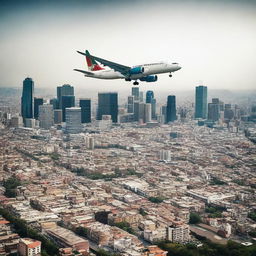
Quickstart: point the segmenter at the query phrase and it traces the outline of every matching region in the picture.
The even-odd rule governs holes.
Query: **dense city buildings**
[[[32,118],[25,118],[26,127],[23,127],[19,113],[19,106],[14,109],[10,101],[3,101],[5,105],[0,108],[0,255],[11,255],[18,253],[22,255],[35,255],[39,253],[51,255],[89,255],[90,251],[129,256],[168,255],[164,248],[180,248],[197,252],[203,248],[208,252],[209,244],[197,237],[203,237],[226,248],[231,244],[230,240],[236,241],[236,246],[254,246],[255,233],[256,139],[256,122],[251,121],[256,113],[254,102],[241,104],[236,99],[227,101],[215,95],[209,105],[208,120],[195,119],[193,100],[186,102],[174,95],[169,95],[166,103],[166,94],[162,96],[156,109],[157,120],[152,119],[152,94],[148,93],[151,102],[134,100],[135,96],[121,95],[114,93],[100,93],[96,96],[90,100],[90,110],[86,109],[88,101],[79,94],[80,102],[75,102],[75,95],[65,95],[61,97],[66,116],[65,122],[62,122],[62,109],[54,109],[52,104],[39,105],[39,120]],[[82,108],[91,113],[91,123],[82,123]],[[54,95],[43,96],[47,103]],[[97,109],[101,114],[101,118],[97,121]],[[26,238],[21,230],[28,230]],[[233,103],[224,105],[226,101]],[[14,228],[23,224],[22,228]]]
[[[172,122],[176,120],[177,119],[176,112],[176,97],[173,95],[169,95],[167,98],[166,116],[166,122],[169,123],[167,122]]]
[[[107,93],[98,93],[98,107],[97,118],[98,120],[102,120],[102,116],[105,115],[111,115],[112,120],[114,123],[118,122],[118,94],[115,92],[111,92]]]
[[[32,79],[30,78],[26,78],[23,82],[23,87],[21,101],[21,114],[24,120],[27,118],[33,118],[34,114],[34,83]]]
[[[81,107],[81,122],[84,123],[90,123],[91,121],[91,99],[80,99],[79,102],[79,107]]]
[[[195,118],[199,118],[206,119],[207,117],[207,87],[205,86],[198,86],[196,87],[195,102]]]

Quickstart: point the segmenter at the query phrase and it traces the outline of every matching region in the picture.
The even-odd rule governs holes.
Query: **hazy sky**
[[[76,0],[64,1],[0,1],[0,87],[9,86],[21,86],[23,80],[27,75],[33,78],[36,87],[54,87],[67,83],[73,84],[76,88],[87,87],[88,89],[116,91],[120,90],[124,87],[131,87],[132,83],[121,80],[99,80],[85,77],[81,74],[73,71],[73,67],[88,70],[83,57],[75,51],[88,49],[93,54],[126,65],[134,65],[159,61],[179,62],[182,68],[169,79],[168,74],[160,75],[157,83],[139,83],[143,90],[154,89],[164,90],[168,88],[178,90],[191,90],[200,83],[204,84],[213,89],[229,89],[233,90],[248,89],[256,89],[256,1],[231,1],[225,0],[203,1],[132,1],[80,1]]]

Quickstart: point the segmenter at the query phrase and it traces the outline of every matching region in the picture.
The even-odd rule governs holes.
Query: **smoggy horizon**
[[[22,82],[27,76],[32,77],[37,88],[52,88],[68,83],[79,89],[98,90],[124,91],[131,87],[132,83],[121,80],[99,80],[86,77],[72,70],[75,68],[87,69],[84,57],[76,53],[76,49],[83,51],[87,48],[94,55],[129,66],[159,61],[178,62],[183,68],[179,71],[174,73],[171,79],[167,74],[159,75],[158,81],[154,83],[140,83],[141,90],[178,91],[193,90],[195,86],[202,84],[214,90],[223,89],[234,91],[245,90],[254,90],[256,83],[254,68],[256,64],[256,36],[254,31],[256,24],[256,3],[251,1],[187,1],[181,3],[177,1],[160,1],[156,3],[152,1],[104,1],[79,1],[75,2],[65,1],[38,1],[36,5],[32,0],[25,3],[18,1],[1,1],[0,21],[0,30],[2,37],[0,41],[1,57],[0,61],[1,69],[0,87],[22,87]]]

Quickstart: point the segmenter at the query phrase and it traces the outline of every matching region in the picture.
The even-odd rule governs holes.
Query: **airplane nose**
[[[177,70],[180,70],[181,68],[182,67],[178,65],[177,68]]]

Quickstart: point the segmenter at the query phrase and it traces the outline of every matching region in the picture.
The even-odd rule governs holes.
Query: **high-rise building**
[[[57,88],[57,92],[58,108],[61,109],[62,109],[62,96],[74,96],[74,87],[68,84],[64,84],[63,86],[58,86]]]
[[[102,115],[111,115],[112,121],[115,123],[119,122],[118,121],[118,94],[115,92],[112,92],[108,93],[98,93],[98,109],[97,118],[98,120],[102,120]]]
[[[50,104],[53,105],[53,109],[58,109],[58,99],[57,98],[54,98],[50,99]]]
[[[79,133],[82,131],[81,118],[81,108],[79,107],[72,107],[70,108],[66,108],[66,132],[69,133],[76,134],[74,133]]]
[[[171,155],[170,150],[161,150],[160,153],[160,160],[163,161],[170,162],[171,160]]]
[[[38,125],[42,128],[46,129],[50,129],[51,125],[52,127],[54,123],[53,106],[49,104],[44,104],[39,106],[39,118],[40,124]]]
[[[147,103],[146,102],[145,107],[144,122],[146,123],[151,122],[152,118],[151,120],[152,114],[152,107],[151,103]]]
[[[61,124],[63,118],[62,117],[62,110],[60,109],[54,109],[54,123],[57,124]]]
[[[224,117],[226,120],[230,120],[233,119],[234,115],[234,110],[233,112],[231,104],[225,104],[224,111]]]
[[[142,102],[144,101],[143,94],[143,92],[141,90],[139,93],[139,101]]]
[[[68,96],[61,96],[61,102],[62,110],[62,114],[63,122],[67,121],[66,120],[66,108],[70,108],[75,106],[75,96],[70,95]]]
[[[154,92],[152,91],[147,91],[146,96],[146,103],[151,103],[152,115],[152,119],[156,119],[156,99],[154,97]]]
[[[146,94],[146,103],[151,103],[153,98],[154,98],[154,92],[152,91],[147,91]]]
[[[21,116],[14,116],[12,117],[11,118],[11,127],[16,127],[14,128],[22,127],[23,123],[23,120]]]
[[[163,105],[160,110],[160,115],[163,116],[164,122],[165,123],[166,123],[167,111],[167,106],[165,105]]]
[[[151,106],[152,110],[152,119],[156,119],[156,100],[154,97],[151,101],[151,104],[152,108]]]
[[[32,79],[30,78],[26,78],[23,82],[23,88],[21,102],[21,113],[24,121],[27,118],[33,118],[34,110],[34,83]]]
[[[219,98],[212,98],[212,103],[215,104],[220,104],[220,102]]]
[[[79,101],[79,105],[81,108],[81,122],[84,123],[90,123],[91,121],[91,99],[80,99]]]
[[[195,118],[201,118],[206,119],[207,117],[207,87],[205,86],[197,86],[196,88],[195,105]]]
[[[220,117],[220,108],[219,103],[215,104],[217,103],[209,103],[208,106],[208,120],[213,121],[218,121]]]
[[[169,95],[167,99],[167,105],[166,122],[169,123],[167,122],[172,122],[176,120],[177,119],[176,112],[176,97],[173,95]]]
[[[186,242],[190,240],[190,233],[189,226],[185,224],[181,224],[177,225],[169,226],[167,232],[167,236],[168,240],[174,243],[182,243]]]
[[[139,103],[140,105],[139,101],[134,101],[134,121],[139,121]]]
[[[36,126],[36,120],[33,118],[26,118],[24,123],[25,125],[25,127],[30,128],[35,128]]]
[[[132,96],[134,96],[134,101],[139,101],[140,96],[139,91],[139,87],[132,87]]]
[[[39,106],[42,105],[43,105],[43,98],[39,98],[35,97],[34,100],[34,118],[37,119],[38,119],[39,115]]]
[[[145,106],[146,104],[142,102],[139,102],[139,120],[137,120],[141,123],[144,123],[145,121]]]
[[[128,105],[127,112],[130,113],[134,113],[134,96],[128,96]]]

